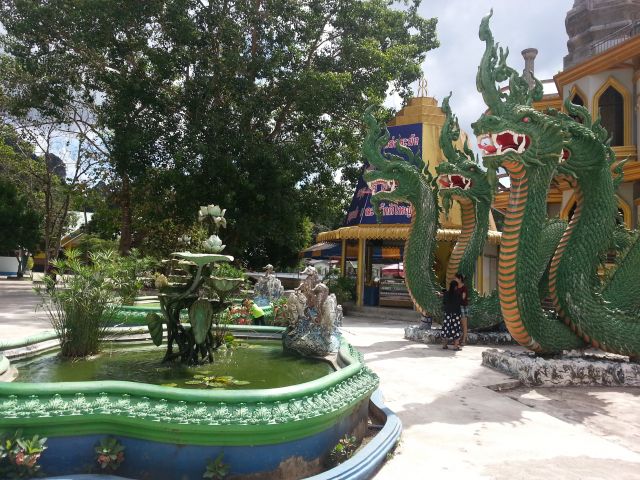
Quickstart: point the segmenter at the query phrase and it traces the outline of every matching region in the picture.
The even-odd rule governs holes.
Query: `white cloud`
[[[481,95],[476,91],[475,78],[478,64],[484,50],[484,43],[478,39],[478,29],[481,19],[493,7],[494,13],[490,23],[495,40],[510,49],[508,64],[520,72],[524,67],[524,61],[520,53],[523,49],[531,47],[537,48],[539,52],[535,62],[535,76],[540,79],[550,78],[562,69],[562,61],[567,52],[566,43],[568,39],[564,23],[566,13],[572,6],[574,0],[540,0],[536,2],[526,0],[424,0],[419,10],[422,17],[438,17],[437,33],[441,46],[429,52],[423,65],[423,70],[428,81],[428,95],[437,98],[439,102],[452,91],[451,105],[454,113],[459,117],[461,126],[467,133],[472,134],[470,124],[478,118],[485,108]],[[389,98],[385,104],[394,106],[400,104],[397,98]]]

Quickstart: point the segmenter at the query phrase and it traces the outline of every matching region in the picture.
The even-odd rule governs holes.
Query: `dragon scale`
[[[478,89],[489,108],[472,126],[478,138],[490,179],[494,184],[498,167],[506,168],[511,184],[502,238],[498,269],[498,288],[502,313],[508,330],[518,343],[539,353],[552,353],[580,347],[585,344],[565,324],[543,309],[540,299],[540,281],[544,273],[540,267],[544,261],[541,254],[545,246],[544,229],[549,223],[546,217],[546,202],[547,192],[561,157],[564,137],[559,119],[538,112],[530,106],[533,100],[542,98],[541,83],[534,79],[534,87],[530,88],[529,83],[505,63],[508,54],[496,45],[488,26],[491,14],[481,21],[480,38],[485,41],[486,48],[476,78]],[[502,92],[496,84],[509,79],[509,93]]]
[[[589,344],[606,351],[637,357],[640,353],[640,323],[638,318],[604,301],[601,293],[602,283],[598,275],[598,267],[611,246],[616,224],[617,201],[615,195],[615,183],[610,170],[611,159],[615,157],[603,140],[607,136],[598,122],[592,123],[587,111],[571,104],[567,109],[582,116],[582,125],[569,117],[563,116],[565,127],[570,135],[565,147],[570,154],[560,169],[573,176],[576,201],[576,210],[552,262],[549,289],[555,306],[561,318]]]
[[[522,310],[532,308],[539,309],[539,300],[536,295],[532,306],[530,296],[531,286],[528,291],[523,285],[527,279],[516,280],[518,266],[518,254],[522,244],[527,245],[526,231],[522,231],[523,218],[526,213],[531,213],[531,208],[527,212],[528,192],[529,188],[524,166],[515,162],[511,162],[503,165],[510,174],[511,186],[507,212],[505,219],[499,259],[498,276],[498,285],[500,304],[505,323],[512,337],[520,344],[535,351],[542,351],[541,345],[531,336],[526,327],[522,315]]]
[[[434,298],[433,293],[438,287],[430,282],[423,282],[424,272],[433,272],[433,265],[438,223],[431,220],[438,217],[438,212],[434,205],[430,187],[426,185],[429,191],[425,193],[419,201],[412,202],[413,207],[410,228],[411,232],[420,232],[420,239],[415,239],[416,235],[410,234],[405,242],[404,257],[405,282],[409,293],[416,308],[422,315],[441,318],[442,314],[441,303],[438,297]],[[425,298],[432,298],[430,302],[424,302]]]
[[[468,279],[466,283],[472,288],[473,276],[468,273],[476,269],[466,266],[471,262],[475,263],[477,255],[474,258],[473,254],[478,251],[482,253],[482,246],[476,245],[479,243],[484,243],[478,235],[474,235],[478,226],[476,219],[476,209],[470,199],[454,194],[451,198],[459,203],[461,210],[461,230],[451,254],[447,268],[447,281],[452,280],[457,272],[461,272]],[[463,264],[467,268],[462,268]]]

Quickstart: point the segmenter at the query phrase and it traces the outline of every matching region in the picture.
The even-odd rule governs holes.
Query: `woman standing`
[[[449,288],[445,293],[443,299],[444,320],[442,327],[442,337],[443,341],[442,348],[447,350],[449,342],[453,342],[454,350],[460,350],[460,339],[462,334],[461,317],[461,297],[458,288],[458,282],[454,280],[449,283]]]
[[[455,276],[456,280],[458,283],[458,291],[460,295],[461,299],[461,317],[462,333],[460,345],[464,345],[466,343],[467,339],[468,319],[469,315],[468,298],[468,291],[466,286],[464,282],[465,279],[462,273],[458,272]]]

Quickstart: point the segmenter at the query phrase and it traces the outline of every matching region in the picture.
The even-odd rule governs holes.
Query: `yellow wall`
[[[399,111],[395,118],[387,124],[393,126],[422,123],[422,158],[424,162],[429,164],[429,172],[435,176],[435,166],[445,159],[439,145],[439,136],[446,117],[438,105],[437,101],[431,97],[411,98],[406,106]],[[461,213],[458,203],[454,202],[447,218],[441,213],[440,221],[443,228],[461,228]],[[461,138],[457,143],[458,148],[462,149],[463,138],[467,136],[462,131]]]

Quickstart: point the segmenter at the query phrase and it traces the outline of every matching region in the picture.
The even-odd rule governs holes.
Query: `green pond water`
[[[266,389],[295,385],[316,379],[335,371],[328,362],[302,358],[284,353],[280,341],[240,341],[239,345],[230,349],[221,349],[215,352],[215,363],[194,367],[161,363],[165,348],[147,345],[125,346],[118,344],[107,344],[100,354],[88,359],[78,360],[64,360],[54,352],[13,363],[19,371],[17,382],[73,382],[99,380],[120,380],[188,388]],[[199,384],[188,384],[184,382],[199,382]],[[203,385],[207,380],[210,386]]]

